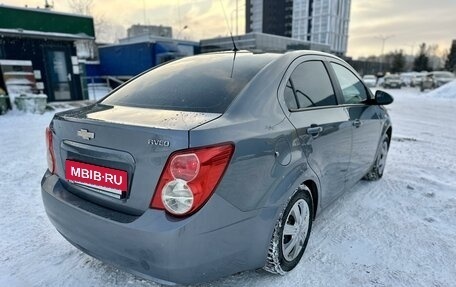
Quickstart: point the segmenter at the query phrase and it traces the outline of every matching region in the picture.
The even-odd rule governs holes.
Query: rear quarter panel
[[[303,181],[311,179],[319,185],[318,179],[308,167],[306,158],[301,148],[299,139],[294,128],[285,115],[278,101],[277,94],[278,87],[285,71],[295,57],[291,55],[285,55],[264,68],[249,84],[234,101],[223,116],[190,131],[189,146],[201,146],[224,142],[234,142],[235,150],[230,164],[222,180],[217,188],[216,193],[235,206],[243,211],[247,211],[264,207],[281,206]]]

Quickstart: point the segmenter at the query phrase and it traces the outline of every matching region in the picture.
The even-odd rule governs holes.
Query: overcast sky
[[[352,0],[348,55],[353,57],[366,56],[373,54],[380,54],[382,41],[377,37],[386,36],[393,36],[385,41],[385,53],[397,49],[403,49],[406,53],[417,52],[419,43],[438,44],[441,52],[450,46],[452,39],[456,39],[456,0],[380,0],[376,1],[368,0]],[[165,1],[145,0],[93,0],[93,16],[104,18],[112,27],[109,33],[120,35],[123,29],[127,28],[131,25],[140,23],[169,25],[173,26],[173,33],[182,37],[195,40],[223,35],[227,35],[229,29],[225,22],[221,5],[219,0],[169,0]],[[44,6],[45,0],[0,0],[0,3],[18,6],[28,5],[29,7]],[[236,0],[222,0],[228,20],[228,25],[235,21]],[[239,35],[245,32],[245,0],[239,0],[238,27]],[[55,0],[55,10],[67,12],[71,10],[66,0]],[[233,34],[237,30],[233,24]],[[184,25],[189,27],[183,30]]]

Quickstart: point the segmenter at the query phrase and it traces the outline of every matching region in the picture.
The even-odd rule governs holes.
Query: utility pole
[[[145,25],[147,25],[146,20],[146,7],[145,0],[143,0],[143,14],[144,20],[143,18],[144,24]]]
[[[405,45],[411,48],[411,56],[415,55],[413,54],[414,52],[415,43],[411,44]]]
[[[385,42],[389,39],[394,37],[394,35],[389,35],[387,36],[383,35],[379,35],[381,36],[377,36],[376,38],[381,40],[382,42],[381,55],[385,54],[384,53]]]
[[[238,0],[236,0],[236,37],[238,34]]]
[[[188,25],[186,25],[180,29],[175,38],[178,39],[179,39],[179,38],[181,34],[184,30],[188,29]]]
[[[395,36],[393,35],[386,35],[388,36],[382,35],[380,35],[374,38],[379,39],[382,41],[380,60],[380,67],[382,73],[383,71],[384,53],[385,43],[387,40]]]

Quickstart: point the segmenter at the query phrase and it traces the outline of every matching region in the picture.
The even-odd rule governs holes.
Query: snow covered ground
[[[436,89],[430,91],[425,95],[428,97],[444,98],[451,99],[456,99],[456,80],[454,80]]]
[[[202,286],[426,286],[456,286],[456,98],[432,97],[413,89],[389,90],[395,97],[395,103],[388,107],[394,124],[392,143],[384,178],[377,182],[360,182],[321,214],[314,224],[308,247],[301,262],[296,269],[283,277],[270,275],[260,270],[240,273]],[[18,112],[10,112],[0,118],[0,286],[157,286],[157,284],[139,278],[105,264],[84,254],[72,246],[58,233],[47,219],[40,196],[40,179],[46,168],[44,130],[53,115],[49,111],[43,115],[25,115]]]

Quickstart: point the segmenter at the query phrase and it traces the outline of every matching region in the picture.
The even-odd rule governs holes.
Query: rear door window
[[[289,109],[317,107],[326,106],[337,105],[336,97],[330,79],[323,62],[319,61],[308,61],[298,65],[292,73],[287,82],[284,93],[285,102],[286,102]]]
[[[217,113],[223,113],[232,101],[259,71],[278,56],[273,54],[257,54],[259,55],[237,53],[233,68],[233,53],[211,54],[186,58],[166,64],[150,71],[133,80],[103,100],[102,104],[172,110]]]

